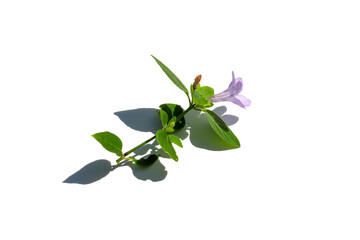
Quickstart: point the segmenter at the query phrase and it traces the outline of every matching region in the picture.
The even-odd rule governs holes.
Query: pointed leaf
[[[186,93],[187,97],[189,93],[187,89],[177,76],[166,66],[159,60],[153,56],[151,55],[155,60],[161,68],[174,84],[179,88]]]
[[[209,110],[204,110],[205,113],[210,125],[217,134],[226,142],[232,146],[236,148],[240,147],[240,142],[230,129],[217,114]]]
[[[111,152],[117,154],[115,155],[121,156],[122,154],[122,142],[119,137],[112,133],[105,131],[107,132],[103,132],[97,133],[92,135],[105,149]]]
[[[194,88],[192,83],[190,86],[190,94],[192,100],[193,98],[193,96]]]
[[[181,140],[178,136],[174,135],[168,135],[169,138],[171,142],[177,145],[182,148],[183,146]]]
[[[156,134],[156,138],[158,142],[164,151],[169,154],[170,157],[176,161],[178,161],[178,157],[176,154],[176,152],[172,145],[171,141],[170,141],[169,137],[164,130],[158,130]]]
[[[164,110],[160,109],[160,116],[163,128],[164,127],[167,125],[168,121],[168,115]]]

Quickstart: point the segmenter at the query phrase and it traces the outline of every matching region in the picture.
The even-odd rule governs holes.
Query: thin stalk
[[[132,149],[123,154],[124,158],[125,157],[129,154],[135,151],[149,142],[155,139],[156,137],[156,135],[154,135],[154,136],[145,141]]]
[[[195,108],[196,104],[193,104],[191,105],[182,113],[178,116],[176,122],[177,122],[183,117],[191,110],[194,108]]]

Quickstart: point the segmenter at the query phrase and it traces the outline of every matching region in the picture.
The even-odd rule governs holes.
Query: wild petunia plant
[[[157,111],[162,124],[162,128],[158,130],[155,135],[142,143],[126,152],[122,151],[122,142],[120,138],[114,134],[109,132],[102,132],[92,135],[105,149],[116,154],[119,158],[115,161],[119,163],[124,160],[130,160],[135,164],[139,166],[146,167],[151,165],[159,159],[160,155],[156,154],[151,154],[145,158],[136,159],[134,156],[128,156],[133,152],[150,142],[156,139],[161,147],[173,160],[178,161],[178,157],[172,144],[182,147],[182,143],[180,138],[172,133],[177,130],[182,129],[186,124],[184,116],[191,110],[196,110],[204,112],[210,125],[217,135],[234,148],[240,148],[240,142],[230,129],[219,116],[208,108],[212,107],[214,102],[229,101],[234,103],[243,108],[250,106],[251,102],[244,96],[239,94],[242,90],[243,86],[243,82],[241,78],[235,78],[234,72],[232,72],[232,81],[226,90],[218,94],[214,94],[214,89],[208,86],[200,86],[201,75],[197,76],[194,82],[190,86],[190,92],[173,72],[158,59],[152,56],[160,67],[174,84],[185,93],[189,102],[189,107],[185,110],[179,105],[175,104],[162,104]]]

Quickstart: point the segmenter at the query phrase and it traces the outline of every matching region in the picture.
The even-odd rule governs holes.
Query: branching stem
[[[156,139],[156,135],[153,136],[147,140],[140,144],[128,151],[124,153],[122,157],[121,158],[116,161],[119,162],[125,158],[126,156],[140,148],[151,141],[155,139]],[[188,113],[188,112],[196,107],[196,104],[190,104],[190,106],[183,112],[178,116],[175,123],[177,122]]]

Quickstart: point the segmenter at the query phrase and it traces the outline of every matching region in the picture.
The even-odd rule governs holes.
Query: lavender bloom
[[[243,83],[242,78],[235,78],[234,72],[232,72],[232,80],[228,88],[224,91],[220,93],[216,94],[211,97],[210,96],[210,101],[213,102],[229,101],[243,108],[245,108],[251,105],[251,101],[244,96],[239,94],[242,90],[243,86]]]

